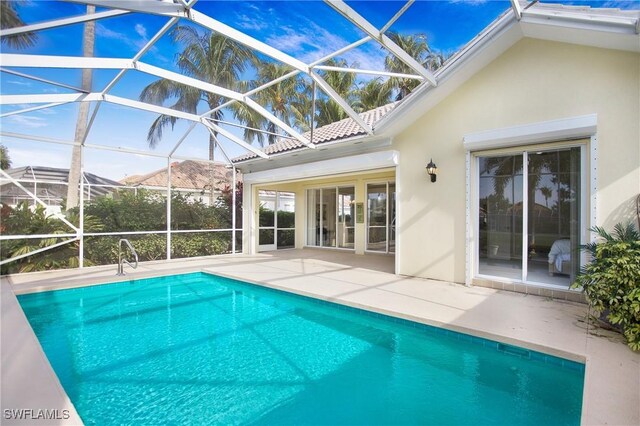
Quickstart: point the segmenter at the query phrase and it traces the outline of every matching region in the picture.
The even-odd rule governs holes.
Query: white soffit
[[[398,151],[390,150],[392,151],[385,151],[339,158],[292,166],[244,174],[243,179],[246,184],[250,184],[269,183],[286,180],[310,178],[372,170],[391,167],[395,167],[398,163]]]
[[[636,52],[640,52],[640,35],[626,31],[616,31],[613,29],[610,31],[606,31],[588,24],[576,25],[569,26],[565,24],[557,23],[539,18],[535,18],[523,17],[520,23],[524,36],[537,39],[589,46],[601,48],[620,50]]]
[[[534,143],[549,142],[587,137],[596,133],[597,125],[597,114],[586,115],[555,120],[540,122],[517,126],[490,130],[468,134],[463,137],[463,143],[466,150],[471,151],[509,147]]]

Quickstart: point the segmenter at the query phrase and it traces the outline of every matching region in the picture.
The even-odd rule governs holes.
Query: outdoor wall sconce
[[[432,158],[428,164],[427,163],[426,169],[431,178],[431,182],[436,182],[437,174],[437,167],[435,163],[433,163]]]

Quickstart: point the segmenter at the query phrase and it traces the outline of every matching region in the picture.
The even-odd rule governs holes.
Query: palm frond
[[[24,2],[13,0],[4,0],[0,2],[0,28],[4,29],[20,27],[26,25],[17,12],[16,5]],[[34,46],[38,36],[32,32],[28,32],[10,36],[2,37],[1,42],[13,48],[19,49],[23,49]]]

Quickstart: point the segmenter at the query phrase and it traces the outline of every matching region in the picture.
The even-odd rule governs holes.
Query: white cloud
[[[280,33],[268,37],[266,41],[273,46],[295,56],[302,61],[308,63],[317,60],[350,44],[350,41],[311,21],[306,21],[304,25],[300,25],[301,30],[296,30],[290,27],[281,27]],[[376,45],[367,45],[339,56],[347,60],[349,64],[357,62],[360,68],[383,70],[384,58],[387,53]]]
[[[46,145],[50,144],[44,144],[38,147],[38,152],[34,149],[23,149],[18,147],[12,146],[9,147],[9,153],[13,167],[19,167],[31,165],[34,166],[43,166],[64,168],[68,168],[70,164],[70,158],[66,151],[60,152],[54,148]],[[38,155],[33,155],[36,151]],[[46,158],[46,162],[42,160]]]
[[[32,86],[32,83],[30,82],[15,80],[9,80],[8,83],[21,86]]]
[[[37,112],[44,115],[54,115],[58,113],[52,109],[54,108],[45,108],[43,109],[35,111]]]
[[[630,9],[640,9],[640,5],[637,0],[624,0],[620,1],[608,1],[604,3],[599,7],[603,8],[607,8]]]
[[[14,123],[20,126],[32,128],[36,128],[45,127],[49,125],[48,121],[41,117],[35,117],[35,116],[20,114],[22,115],[13,115],[5,118],[5,119]]]
[[[237,14],[236,17],[235,24],[239,27],[245,30],[261,31],[266,29],[270,26],[268,24],[255,19],[245,14]]]
[[[148,39],[146,27],[139,23],[134,26],[134,31],[138,34],[139,38],[132,37],[128,35],[113,30],[100,23],[96,23],[96,36],[119,41],[127,45],[133,50],[137,52],[149,41]],[[157,48],[152,47],[151,51],[157,52]]]
[[[488,2],[490,0],[450,0],[449,3],[454,4],[463,4],[467,5],[476,6],[484,4]]]
[[[128,37],[118,32],[112,30],[101,23],[97,23],[95,31],[97,36],[117,40],[124,40],[122,41],[128,40]]]
[[[134,28],[137,34],[142,38],[146,40],[148,38],[146,29],[143,24],[137,23]]]

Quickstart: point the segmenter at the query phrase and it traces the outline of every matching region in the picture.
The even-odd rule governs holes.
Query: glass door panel
[[[543,152],[528,152],[528,236],[527,281],[547,283],[569,286],[578,270],[579,266],[580,192],[580,147]]]
[[[337,236],[337,245],[341,248],[354,248],[355,238],[355,188],[353,187],[338,188],[338,213]]]
[[[387,252],[387,183],[383,184],[373,184],[367,185],[367,244],[366,249],[372,251],[378,251]]]
[[[258,242],[260,251],[275,249],[275,222],[276,192],[260,190],[258,193],[259,208],[258,219],[259,226],[258,231]]]
[[[277,192],[277,210],[276,233],[276,244],[278,249],[295,248],[295,193],[287,192]]]
[[[259,224],[258,233],[258,246],[259,251],[264,251],[295,247],[295,193],[287,192],[259,190],[258,194],[259,204],[259,211],[258,220]]]
[[[479,255],[478,270],[480,274],[509,278],[517,280],[522,280],[522,240],[523,194],[522,155],[514,156],[484,157],[479,158],[479,234]]]
[[[336,247],[337,204],[336,189],[333,188],[322,189],[321,199],[322,197],[322,211],[321,234],[321,238],[320,242],[322,247]]]
[[[321,214],[320,194],[322,190],[318,189],[307,190],[307,245],[312,246],[320,246],[321,232],[320,222]]]
[[[389,210],[388,220],[389,234],[389,238],[388,251],[394,254],[395,250],[396,228],[396,187],[395,183],[389,183],[389,202],[388,206]]]

